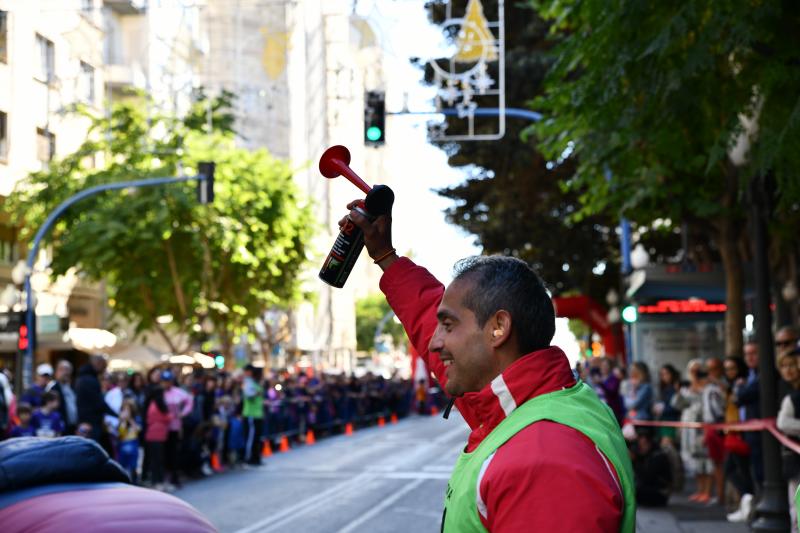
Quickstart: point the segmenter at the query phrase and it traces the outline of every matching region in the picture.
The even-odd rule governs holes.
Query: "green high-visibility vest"
[[[796,492],[794,497],[795,499],[795,504],[797,509],[800,509],[800,486],[798,486],[798,488]],[[798,528],[800,528],[800,511],[797,515],[798,524]]]
[[[477,481],[482,465],[490,455],[522,429],[539,420],[550,420],[574,428],[588,437],[614,465],[622,489],[623,501],[623,514],[620,531],[624,533],[634,533],[636,508],[634,477],[628,450],[617,421],[609,407],[603,403],[589,386],[580,381],[572,387],[535,397],[518,407],[506,418],[471,453],[462,452],[448,484],[442,528],[445,533],[486,532],[480,520],[477,507]]]

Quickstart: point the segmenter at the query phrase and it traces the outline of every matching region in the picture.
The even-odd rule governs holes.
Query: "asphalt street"
[[[414,417],[402,420],[397,424],[358,430],[351,436],[339,436],[318,440],[315,445],[297,447],[286,453],[277,453],[265,460],[265,466],[246,470],[235,470],[187,484],[174,494],[195,506],[222,532],[239,533],[273,532],[322,533],[439,532],[446,481],[465,442],[469,430],[458,414],[453,412],[447,421],[440,417]]]

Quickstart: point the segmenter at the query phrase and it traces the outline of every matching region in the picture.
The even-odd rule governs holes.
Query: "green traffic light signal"
[[[224,368],[225,363],[225,359],[224,356],[220,355],[216,355],[214,359],[216,366],[220,369]]]
[[[638,311],[637,307],[633,305],[630,305],[625,307],[622,311],[621,315],[623,320],[628,323],[633,323],[637,321],[638,317]]]
[[[379,140],[382,138],[383,134],[382,130],[376,126],[372,126],[366,129],[366,136],[368,140],[374,142]]]

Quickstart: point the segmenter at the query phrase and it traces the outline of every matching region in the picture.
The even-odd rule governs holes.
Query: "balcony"
[[[130,15],[143,14],[145,11],[145,4],[144,0],[104,0],[103,4],[119,15]]]
[[[133,68],[127,65],[106,65],[106,83],[115,87],[123,87],[129,85],[133,85]]]

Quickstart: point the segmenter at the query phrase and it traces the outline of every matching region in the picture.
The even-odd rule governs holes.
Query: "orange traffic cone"
[[[307,445],[311,445],[315,444],[315,438],[313,430],[309,429],[308,430],[306,434],[306,443]]]
[[[385,425],[385,420],[383,416],[380,416],[377,423],[379,427],[384,427]]]
[[[392,413],[390,419],[391,424],[397,424],[398,422],[398,418],[396,414],[397,413]]]
[[[439,411],[436,405],[432,405],[431,408],[430,412],[431,416],[435,416],[438,415]]]
[[[262,449],[262,457],[266,458],[272,456],[272,453],[271,444],[269,440],[265,440]]]
[[[216,451],[211,454],[211,466],[214,471],[218,472],[222,471],[222,466],[220,462],[219,455]]]
[[[289,444],[288,439],[285,435],[281,437],[280,445],[280,449],[279,447],[280,452],[285,452],[289,451],[290,447]]]
[[[348,422],[345,427],[345,435],[352,435],[353,433],[353,429],[352,424]]]

